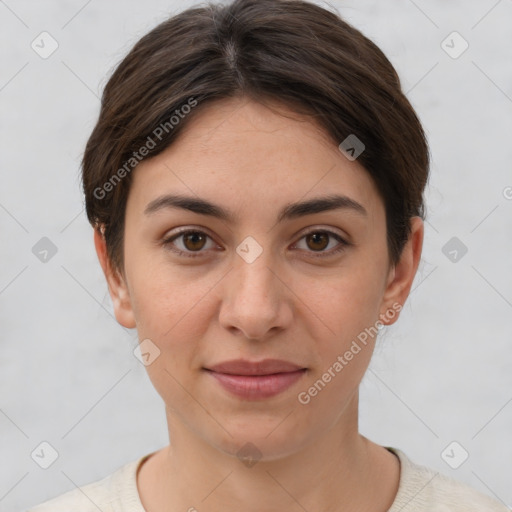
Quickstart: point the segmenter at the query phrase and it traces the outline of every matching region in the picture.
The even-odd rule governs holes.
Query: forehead
[[[365,206],[371,217],[383,212],[383,206],[372,178],[358,162],[348,160],[320,126],[277,103],[271,104],[271,109],[251,100],[238,98],[218,101],[209,105],[191,118],[175,141],[157,156],[143,161],[135,168],[128,202],[141,211],[155,197],[172,192],[198,196],[238,209],[251,204],[254,211],[263,208],[267,211],[274,205],[283,204],[314,196],[338,193],[346,195]]]

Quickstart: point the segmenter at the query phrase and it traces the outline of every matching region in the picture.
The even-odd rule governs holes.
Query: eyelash
[[[170,237],[164,240],[163,241],[163,245],[170,248],[168,249],[176,253],[180,256],[191,257],[201,257],[202,250],[194,252],[183,251],[173,246],[173,242],[180,237],[191,233],[204,235],[209,238],[212,239],[207,233],[198,229],[184,229],[184,230],[174,234]],[[340,243],[338,247],[327,252],[320,252],[314,255],[314,251],[307,251],[312,253],[313,258],[324,257],[330,257],[335,255],[346,249],[350,244],[339,235],[332,231],[324,229],[315,229],[302,235],[299,241],[309,235],[317,233],[324,233],[336,239]]]

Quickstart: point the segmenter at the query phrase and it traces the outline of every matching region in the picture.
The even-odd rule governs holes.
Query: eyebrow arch
[[[312,214],[338,209],[344,209],[349,210],[366,217],[368,216],[366,209],[358,202],[345,195],[329,195],[308,200],[301,202],[287,204],[280,212],[277,218],[277,222],[280,222]],[[178,208],[190,211],[198,214],[211,216],[223,220],[230,222],[234,220],[233,214],[221,206],[200,198],[189,196],[168,194],[159,197],[153,200],[145,207],[144,214],[149,215],[166,208]]]

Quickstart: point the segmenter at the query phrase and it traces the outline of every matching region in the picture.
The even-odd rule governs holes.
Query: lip
[[[241,359],[227,361],[208,367],[207,369],[215,372],[234,375],[257,376],[268,375],[280,373],[294,372],[298,370],[305,369],[305,367],[284,360],[274,359],[266,359],[259,361],[252,361]]]
[[[291,362],[275,359],[269,359],[253,362],[239,359],[224,362],[204,369],[220,383],[224,389],[239,397],[247,399],[262,399],[274,396],[288,389],[306,373],[307,369]]]

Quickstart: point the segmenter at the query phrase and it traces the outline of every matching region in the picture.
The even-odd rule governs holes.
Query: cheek
[[[353,268],[341,269],[339,273],[346,272],[340,277],[331,277],[323,282],[312,280],[307,287],[308,292],[305,296],[305,302],[324,325],[324,338],[335,338],[337,349],[367,327],[374,325],[378,319],[381,296],[379,281],[380,277],[374,275],[366,269]]]
[[[172,338],[187,329],[191,323],[197,322],[197,308],[206,293],[214,284],[213,279],[198,273],[197,269],[176,266],[165,260],[165,254],[156,256],[153,252],[152,258],[146,257],[132,258],[129,279],[131,286],[131,301],[137,323],[137,327],[140,336],[162,338]]]
[[[370,265],[363,265],[361,259],[358,266],[348,266],[344,269],[340,269],[340,275],[336,278],[331,276],[322,283],[312,280],[309,284],[308,306],[321,320],[322,328],[314,334],[312,349],[316,353],[318,364],[301,390],[303,400],[299,402],[315,410],[317,415],[325,415],[332,419],[332,414],[326,409],[341,412],[350,396],[357,390],[370,362],[378,332],[376,323],[379,319],[379,307],[381,298],[380,279],[382,278],[376,262],[372,272]]]
[[[313,311],[318,312],[324,325],[330,327],[315,336],[312,348],[316,353],[318,363],[301,389],[301,394],[297,397],[300,404],[309,409],[310,417],[323,417],[327,423],[336,421],[348,403],[349,399],[357,390],[370,362],[378,332],[375,324],[378,319],[379,294],[369,275],[359,276],[355,273],[332,284],[328,289],[319,287],[313,289],[316,299]]]
[[[208,303],[205,293],[214,284],[208,279],[193,279],[175,271],[171,274],[168,266],[157,267],[152,265],[151,270],[141,269],[140,273],[132,275],[132,303],[137,323],[137,330],[140,341],[148,339],[156,346],[155,351],[158,355],[146,368],[149,377],[157,391],[162,397],[167,405],[179,409],[186,406],[191,398],[183,389],[192,389],[191,380],[196,369],[201,365],[202,345],[209,324],[207,311]]]

